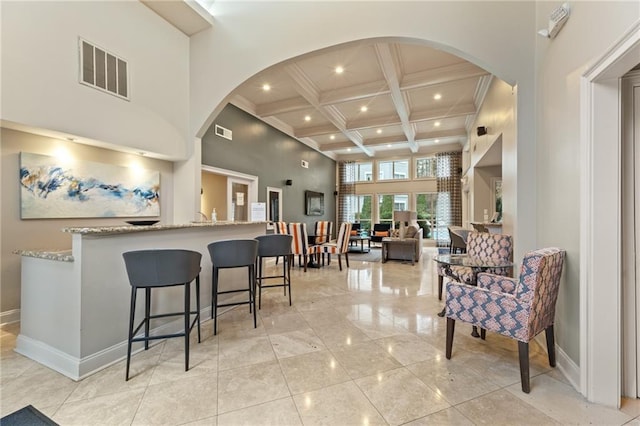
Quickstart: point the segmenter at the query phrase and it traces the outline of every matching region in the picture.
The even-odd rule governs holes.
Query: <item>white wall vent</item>
[[[121,58],[81,38],[79,40],[79,77],[80,83],[114,95],[129,101],[128,63]]]
[[[229,129],[223,127],[216,124],[215,127],[215,134],[229,140],[232,140],[232,131]]]

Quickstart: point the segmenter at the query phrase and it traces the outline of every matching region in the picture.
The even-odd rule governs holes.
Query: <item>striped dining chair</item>
[[[274,229],[274,233],[277,234],[288,234],[288,227],[286,222],[278,221],[280,222],[273,222]],[[275,260],[275,264],[278,265],[279,261],[279,255]],[[294,260],[292,256],[289,260],[290,264]]]
[[[340,227],[338,234],[337,240],[334,242],[325,243],[319,246],[319,253],[323,254],[328,254],[328,264],[330,264],[331,254],[338,254],[339,269],[342,271],[341,255],[344,254],[347,268],[349,266],[348,255],[350,232],[351,232],[352,224],[348,222],[343,222]]]
[[[306,228],[306,223],[289,223],[288,228],[288,233],[293,236],[292,243],[292,255],[297,255],[299,264],[300,264],[302,258],[304,265],[304,271],[307,272],[307,264],[310,256],[317,255],[319,246],[315,245],[309,245],[307,229]]]
[[[315,224],[315,233],[314,231],[315,239],[315,243],[320,244],[327,243],[331,241],[332,231],[332,221],[317,221]]]
[[[288,230],[287,223],[285,222],[273,222],[274,228],[274,233],[277,234],[288,234]]]

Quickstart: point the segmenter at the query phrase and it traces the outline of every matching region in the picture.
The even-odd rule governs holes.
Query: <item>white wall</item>
[[[189,137],[189,39],[141,3],[136,1],[113,2],[109,1],[65,2],[1,2],[2,120],[68,133],[114,146],[157,153],[172,159],[185,158],[190,155],[193,145]],[[129,84],[130,102],[78,83],[78,37],[82,37],[128,61],[130,76]]]
[[[615,405],[619,403],[616,397],[619,392],[619,312],[615,311],[619,295],[616,283],[617,265],[594,258],[598,263],[590,266],[610,278],[592,284],[612,299],[614,309],[608,309],[606,316],[597,318],[599,324],[608,324],[604,333],[599,333],[591,344],[596,348],[591,360],[581,358],[581,345],[585,344],[581,329],[580,302],[583,297],[580,287],[581,274],[580,265],[581,247],[581,240],[587,236],[580,234],[580,223],[586,212],[581,210],[581,177],[586,172],[580,168],[580,153],[587,140],[581,140],[582,129],[592,127],[593,123],[581,123],[581,77],[594,62],[600,59],[629,28],[640,20],[640,2],[572,2],[570,19],[554,41],[538,37],[536,45],[537,69],[537,135],[538,157],[536,163],[537,194],[537,238],[539,246],[558,246],[567,250],[563,280],[557,305],[556,328],[556,342],[567,357],[584,369],[588,367],[607,375],[606,384],[587,396],[595,401]],[[610,241],[593,241],[597,245],[609,244],[613,252],[620,249],[615,221],[604,221],[595,225],[605,231]],[[536,14],[540,29],[545,26],[551,9],[558,5],[551,3],[539,2]],[[614,138],[603,143],[611,146],[609,153],[617,150],[618,141]],[[614,182],[618,180],[615,167],[607,171]],[[589,303],[611,305],[608,300],[601,298]],[[615,196],[616,187],[600,189]],[[582,382],[583,390],[594,385]],[[619,207],[611,205],[612,212]],[[585,327],[595,327],[592,322]],[[601,158],[593,158],[597,163]]]
[[[490,177],[502,176],[503,184],[503,232],[512,235],[515,241],[521,240],[518,244],[519,249],[524,251],[532,248],[536,244],[536,240],[527,240],[521,239],[515,226],[521,212],[517,210],[517,189],[516,184],[524,178],[519,169],[520,163],[513,160],[514,156],[518,150],[517,140],[518,136],[517,131],[520,126],[520,122],[516,123],[517,96],[515,90],[508,84],[494,77],[482,105],[471,128],[475,129],[479,126],[487,126],[488,133],[480,137],[473,130],[469,136],[469,162],[471,167],[475,166],[493,145],[497,143],[501,146],[502,156],[502,172],[493,171],[491,176],[485,173],[485,178],[483,182],[474,182],[480,176],[471,169],[468,174],[469,184],[474,190],[470,193],[471,215],[470,221],[483,221],[483,209],[488,209],[490,216],[494,208],[490,202]],[[521,197],[532,199],[531,194],[535,194],[535,180],[529,176],[530,182],[520,193]],[[530,164],[535,164],[533,155],[525,161]],[[514,259],[516,263],[522,256],[514,253]]]

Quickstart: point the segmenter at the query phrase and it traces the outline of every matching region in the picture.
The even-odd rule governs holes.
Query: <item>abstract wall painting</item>
[[[63,162],[56,157],[22,152],[20,156],[21,213],[21,219],[111,217],[148,217],[160,215],[159,195],[160,185],[160,175],[158,171],[144,170],[87,161]]]

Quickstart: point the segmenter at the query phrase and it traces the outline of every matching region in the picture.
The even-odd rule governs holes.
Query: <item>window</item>
[[[372,162],[360,162],[353,164],[354,170],[354,176],[355,182],[365,182],[372,181],[373,171],[373,166]]]
[[[378,162],[378,172],[379,180],[403,180],[409,178],[409,160],[404,160],[382,161]]]
[[[350,222],[361,223],[361,229],[369,231],[372,227],[371,225],[372,207],[372,195],[350,195],[346,197],[347,207],[347,220]]]
[[[378,195],[378,208],[379,210],[378,215],[380,223],[392,223],[393,211],[397,210],[402,211],[409,209],[409,194],[389,194],[387,195]]]
[[[437,176],[436,157],[427,157],[425,158],[420,158],[416,159],[416,179],[427,178],[436,178]]]
[[[437,197],[438,193],[421,193],[416,195],[416,200],[417,220],[418,224],[423,230],[423,234],[425,238],[434,238],[436,233],[436,227],[437,221],[436,217]]]

